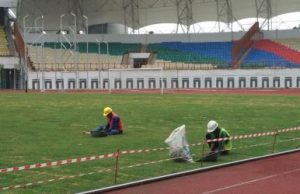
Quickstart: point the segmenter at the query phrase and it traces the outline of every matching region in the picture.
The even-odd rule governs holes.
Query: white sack
[[[168,145],[170,147],[169,154],[172,159],[173,157],[175,161],[184,161],[193,162],[185,134],[185,125],[183,125],[179,127],[173,130],[173,131],[170,135],[165,141]]]

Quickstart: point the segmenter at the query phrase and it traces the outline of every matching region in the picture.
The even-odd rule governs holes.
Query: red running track
[[[189,175],[160,181],[142,185],[131,187],[124,189],[107,192],[105,193],[124,194],[185,194],[214,193],[231,194],[235,193],[242,194],[281,194],[285,193],[292,194],[300,193],[300,152],[295,152],[297,153],[288,154],[254,161],[245,163],[239,165],[231,166]]]

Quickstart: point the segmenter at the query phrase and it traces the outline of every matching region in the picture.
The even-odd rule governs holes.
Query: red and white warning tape
[[[85,173],[83,173],[76,175],[64,176],[43,181],[38,181],[24,184],[14,185],[15,186],[0,187],[0,191],[11,190],[28,187],[33,185],[37,185],[44,184],[52,182],[57,181],[76,178],[94,174],[99,173],[109,172],[114,171],[111,169],[104,169],[93,172]],[[143,163],[139,163],[127,166],[121,167],[119,168],[120,170],[125,169],[143,166],[153,164],[155,164],[175,159],[177,158],[167,158],[169,159],[164,159],[155,161],[151,161]],[[275,132],[268,132],[266,133],[262,133],[259,135],[252,134],[248,135],[237,136],[235,137],[239,137],[241,138],[240,139],[271,135],[275,135],[277,133]],[[145,152],[167,150],[164,148],[160,148],[156,149],[147,149],[147,151]],[[264,144],[260,144],[252,145],[247,147],[243,147],[243,149],[251,147],[262,146],[262,145],[266,145],[269,143],[262,143]],[[296,131],[300,129],[300,127],[296,128],[291,129],[293,130],[287,129],[283,129],[284,131],[282,132],[295,131]],[[142,151],[138,150],[136,151],[138,152],[132,152],[135,150],[133,150],[126,152],[125,150],[124,154],[131,153],[142,153]],[[283,140],[279,142],[292,141],[299,140],[300,138],[293,138],[295,139]],[[196,143],[198,144],[192,144],[195,145],[201,145],[201,143]],[[241,149],[241,147],[237,148],[232,148],[235,149]],[[224,141],[226,139],[219,138],[223,140],[220,141]],[[239,139],[239,138],[233,138],[235,139]],[[195,155],[194,153],[193,156]]]
[[[112,169],[104,169],[93,172],[85,173],[83,173],[76,175],[64,176],[47,180],[43,181],[39,181],[23,184],[16,185],[4,187],[0,187],[0,191],[11,190],[28,187],[33,185],[37,185],[44,184],[56,181],[62,181],[60,180],[70,179],[91,175],[98,173],[110,172],[114,170]],[[119,168],[120,169],[124,169],[136,167],[142,166],[159,163],[166,161],[172,160],[177,158],[167,158],[169,159],[164,159],[156,161],[152,161],[143,163],[140,163],[132,165]]]
[[[47,167],[60,166],[70,164],[83,162],[97,160],[101,159],[110,158],[116,157],[118,153],[112,153],[108,154],[94,156],[86,157],[71,159],[56,161],[53,162],[39,163],[28,165],[17,167],[13,167],[4,169],[0,169],[0,173],[5,173],[15,171],[19,171],[32,169],[43,168]]]
[[[121,151],[121,154],[129,154],[140,153],[144,153],[158,151],[168,150],[170,148],[155,148],[153,149],[147,149],[133,150]]]
[[[219,141],[232,140],[245,139],[258,137],[269,136],[277,134],[277,132],[268,132],[264,133],[258,133],[254,134],[242,135],[236,136],[225,138],[221,138],[209,140],[205,141],[207,142],[214,142]]]
[[[287,132],[291,132],[300,130],[300,127],[293,127],[295,128],[290,128],[278,130],[278,133]]]
[[[28,187],[33,185],[37,185],[44,184],[52,182],[57,181],[68,179],[78,178],[79,177],[95,174],[97,173],[108,172],[112,171],[112,169],[103,169],[105,170],[100,170],[95,172],[91,172],[77,175],[64,176],[57,178],[55,178],[43,181],[39,181],[23,184],[16,185],[4,187],[0,187],[0,191],[10,190],[14,190],[15,189]]]
[[[110,153],[108,154],[101,155],[70,159],[43,163],[39,163],[28,165],[18,167],[14,167],[2,169],[0,169],[0,174],[9,172],[26,170],[33,169],[49,167],[66,165],[76,163],[91,161],[96,160],[116,157],[119,153]],[[229,139],[230,140],[234,140],[250,138],[251,138],[274,135],[278,133],[287,132],[297,131],[300,130],[300,127],[293,127],[295,128],[290,128],[278,130],[277,132],[266,132],[253,134],[243,135],[234,136],[227,138],[221,138],[209,140],[202,142],[188,145],[191,146],[195,146],[202,145],[209,142],[224,141]],[[138,150],[133,150],[121,151],[120,154],[128,154],[143,153],[159,151],[167,150],[171,149],[168,147],[166,148],[142,149]]]
[[[267,136],[271,136],[275,135],[279,133],[287,132],[291,132],[300,130],[300,127],[295,127],[293,128],[288,128],[279,130],[276,132],[265,132],[252,134],[240,135],[224,138],[220,138],[208,140],[204,141],[204,143],[214,142],[221,141],[232,140],[245,139],[259,137]]]
[[[39,163],[28,165],[17,167],[12,167],[4,169],[0,169],[0,173],[5,173],[9,172],[26,170],[33,169],[49,167],[66,165],[76,163],[85,162],[90,161],[104,159],[117,157],[118,153],[111,153],[109,154],[108,154],[93,156],[79,158],[63,160],[51,162],[41,163]],[[121,151],[120,154],[125,154],[144,153],[158,151],[167,150],[170,148],[155,148],[153,149],[145,149],[135,150]]]

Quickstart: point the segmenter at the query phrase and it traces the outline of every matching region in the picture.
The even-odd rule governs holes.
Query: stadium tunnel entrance
[[[0,65],[0,89],[15,89],[20,88],[19,79],[20,81],[20,70],[16,69],[4,69],[2,65],[2,68]]]

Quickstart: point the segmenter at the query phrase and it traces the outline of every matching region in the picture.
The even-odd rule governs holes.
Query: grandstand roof
[[[131,27],[135,27],[134,25],[138,24],[138,27],[142,27],[153,24],[162,23],[178,23],[178,15],[179,11],[176,5],[181,4],[181,13],[187,14],[184,9],[188,7],[188,12],[192,13],[192,23],[196,23],[204,21],[217,21],[228,22],[228,17],[224,16],[225,12],[221,14],[222,7],[226,2],[230,2],[232,6],[232,21],[252,17],[257,17],[257,7],[256,3],[265,1],[270,2],[271,13],[272,17],[286,13],[300,11],[300,0],[192,0],[194,1],[188,0],[50,0],[20,0],[18,7],[18,17],[20,21],[25,16],[29,14],[31,19],[27,20],[33,24],[36,17],[43,15],[46,29],[51,30],[59,29],[60,19],[60,15],[72,12],[78,16],[85,15],[87,16],[89,25],[105,23],[123,24],[127,23],[127,26]],[[182,7],[182,2],[192,2],[192,6]],[[84,23],[83,18],[77,17],[79,23]],[[185,24],[188,20],[183,19],[180,24]],[[125,17],[127,17],[130,22],[125,22]],[[219,8],[217,8],[217,2],[219,2]],[[127,9],[127,13],[123,10]]]

